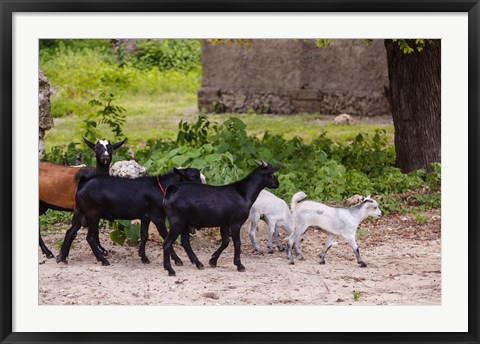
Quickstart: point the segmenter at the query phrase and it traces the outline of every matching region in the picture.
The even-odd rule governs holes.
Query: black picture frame
[[[2,34],[0,44],[1,81],[0,98],[1,109],[0,122],[1,137],[0,172],[0,217],[1,221],[0,238],[0,337],[1,343],[64,343],[112,343],[229,342],[244,343],[263,342],[333,342],[337,343],[364,342],[429,343],[479,343],[479,234],[478,180],[479,140],[479,108],[478,104],[479,88],[479,22],[480,6],[478,1],[429,0],[417,1],[396,1],[374,0],[360,1],[346,0],[329,1],[317,0],[284,1],[252,0],[223,2],[212,0],[189,1],[175,0],[112,1],[106,0],[97,1],[39,0],[0,0]],[[76,333],[26,333],[12,332],[12,174],[12,67],[12,15],[16,12],[185,12],[195,12],[468,12],[468,66],[469,70],[468,85],[468,158],[469,162],[468,231],[468,276],[468,332],[462,333],[329,333],[241,333],[94,333],[90,332]]]

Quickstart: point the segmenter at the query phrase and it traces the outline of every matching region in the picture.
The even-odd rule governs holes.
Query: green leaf
[[[172,158],[171,161],[175,166],[183,166],[189,159],[189,157],[185,156],[176,156]]]
[[[125,241],[127,238],[123,231],[117,230],[113,230],[115,231],[111,231],[109,235],[110,235],[111,240],[120,245],[123,245]]]
[[[228,143],[224,142],[222,142],[218,145],[217,150],[218,153],[223,153],[227,151],[228,151],[229,147],[230,147]]]

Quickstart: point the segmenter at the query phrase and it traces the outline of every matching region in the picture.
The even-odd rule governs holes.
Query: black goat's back
[[[146,217],[149,212],[157,212],[161,210],[161,206],[163,199],[163,195],[155,181],[155,177],[143,177],[132,179],[108,176],[96,176],[86,180],[81,180],[76,197],[77,205],[84,213],[88,214],[93,213],[107,220],[122,219],[142,219]]]
[[[228,225],[234,222],[244,222],[247,218],[251,206],[246,199],[236,192],[232,192],[233,188],[231,185],[223,186],[213,186],[204,184],[188,183],[183,183],[170,186],[167,191],[164,202],[165,211],[171,222],[181,218],[187,219],[189,226],[196,227],[214,227]]]

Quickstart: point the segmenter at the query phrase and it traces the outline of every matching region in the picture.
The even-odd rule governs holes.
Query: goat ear
[[[118,149],[120,147],[126,142],[127,138],[123,139],[125,140],[116,143],[112,145],[113,150]]]
[[[83,139],[86,144],[93,150],[95,150],[95,144],[87,140],[86,138],[82,136]]]

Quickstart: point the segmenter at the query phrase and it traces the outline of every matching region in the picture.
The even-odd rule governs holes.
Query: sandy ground
[[[318,265],[318,256],[326,239],[326,235],[310,228],[302,247],[305,257],[303,261],[295,260],[295,265],[288,265],[284,251],[261,255],[253,252],[246,231],[242,231],[242,262],[246,268],[246,272],[240,273],[233,264],[233,246],[231,242],[219,259],[217,268],[208,268],[208,260],[219,245],[215,229],[199,231],[192,240],[193,249],[207,268],[199,270],[189,262],[181,246],[176,246],[176,251],[184,262],[184,266],[173,266],[177,273],[177,277],[169,277],[162,265],[162,249],[156,233],[151,232],[151,237],[147,245],[147,252],[152,264],[142,265],[136,247],[114,245],[105,232],[100,235],[103,245],[109,252],[110,267],[97,263],[85,239],[86,229],[81,230],[71,251],[69,264],[57,264],[55,259],[46,259],[39,249],[39,303],[43,305],[107,305],[111,304],[134,305],[268,305],[283,304],[302,305],[352,304],[375,305],[408,305],[441,304],[441,222],[439,209],[423,213],[429,220],[424,224],[417,224],[411,215],[393,215],[363,222],[361,227],[367,234],[357,241],[361,254],[368,265],[365,269],[359,267],[349,246],[340,238],[327,254],[325,265]],[[64,234],[52,234],[44,236],[45,243],[55,253],[59,252],[54,244]],[[266,253],[266,227],[260,226],[257,237]]]

